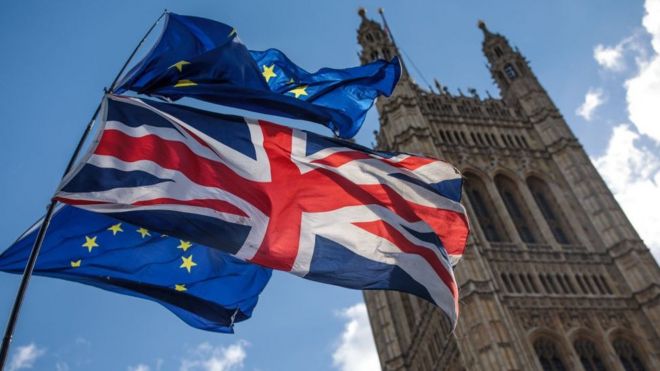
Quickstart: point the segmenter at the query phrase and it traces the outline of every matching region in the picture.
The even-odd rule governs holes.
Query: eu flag
[[[130,90],[143,94],[174,100],[184,97],[192,97],[211,102],[268,114],[312,121],[326,125],[340,137],[349,138],[355,135],[363,123],[366,113],[378,96],[391,94],[400,76],[400,64],[396,57],[390,62],[380,60],[363,66],[344,69],[334,69],[324,68],[314,73],[307,72],[292,62],[280,50],[272,49],[261,52],[248,50],[239,40],[235,28],[207,19],[169,13],[163,33],[151,52],[123,78],[115,92],[120,93]]]
[[[233,323],[249,318],[257,302],[258,296],[271,277],[271,270],[238,260],[218,250],[170,237],[102,215],[65,205],[55,213],[48,230],[35,269],[34,274],[79,282],[111,291],[156,301],[167,308],[191,326],[216,332],[233,333]],[[37,226],[32,229],[0,255],[0,271],[22,274],[37,233]]]

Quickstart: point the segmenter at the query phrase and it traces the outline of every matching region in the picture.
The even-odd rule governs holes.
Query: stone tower
[[[461,297],[460,319],[453,335],[441,311],[419,298],[395,292],[373,291],[364,294],[381,363],[383,370],[660,370],[660,269],[639,237],[522,54],[502,36],[491,32],[482,21],[478,23],[485,37],[482,46],[491,74],[500,90],[501,99],[482,99],[474,92],[469,96],[453,95],[436,83],[439,94],[419,88],[406,72],[392,97],[377,101],[381,127],[376,136],[378,149],[420,153],[445,159],[462,170],[465,180],[463,201],[468,211],[472,232],[466,252],[456,271]],[[399,54],[388,28],[370,19],[360,10],[361,22],[358,32],[362,63]]]

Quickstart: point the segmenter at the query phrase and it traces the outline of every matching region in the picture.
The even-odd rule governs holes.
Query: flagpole
[[[0,350],[0,371],[4,369],[6,362],[10,345],[23,300],[31,277],[48,227],[58,202],[53,198],[49,203],[46,214],[40,227],[23,274],[9,318],[5,331]],[[96,108],[79,140],[77,145],[67,165],[63,175],[64,177],[71,170],[93,126],[102,106],[103,98]],[[112,91],[127,67],[158,23],[168,13],[166,8],[151,26],[127,59],[110,85],[110,90]]]

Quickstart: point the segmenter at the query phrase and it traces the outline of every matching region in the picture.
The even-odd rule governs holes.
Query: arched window
[[[526,276],[521,274],[518,275],[518,276],[520,280],[521,281],[525,291],[529,293],[533,291],[532,290]]]
[[[595,345],[592,341],[585,339],[579,339],[574,342],[574,348],[580,359],[580,361],[585,370],[586,371],[607,371],[607,368],[605,367],[600,355],[596,349]]]
[[[583,293],[587,293],[588,294],[589,292],[582,280],[581,276],[580,275],[576,275],[575,278]]]
[[[556,241],[561,244],[570,244],[574,240],[569,226],[564,216],[558,206],[558,204],[547,184],[537,177],[532,176],[527,179],[527,185],[534,198],[537,205],[551,230]]]
[[[576,294],[577,292],[574,286],[569,277],[565,274],[562,277],[566,284],[572,294]]]
[[[512,287],[508,278],[506,274],[502,273],[501,276],[502,280],[505,285],[507,292],[513,292]]]
[[[514,80],[518,75],[518,74],[515,68],[510,64],[506,64],[504,67],[504,71],[507,76],[510,80]]]
[[[535,293],[538,293],[539,291],[538,287],[535,281],[532,276],[528,273],[527,276],[528,281],[529,281],[532,288]]]
[[[495,135],[491,133],[490,135],[492,139],[493,143],[494,146],[498,147],[499,145],[498,141],[497,140]]]
[[[613,343],[613,347],[622,364],[623,368],[627,371],[645,371],[647,370],[644,365],[635,348],[631,343],[624,339],[618,337]]]
[[[599,277],[605,289],[608,294],[612,294],[612,291],[607,281],[604,276],[600,275],[599,276]]]
[[[515,292],[520,292],[522,291],[521,286],[519,282],[513,274],[510,274],[509,276],[510,280],[514,286]]]
[[[499,217],[483,182],[477,176],[470,174],[465,174],[466,181],[464,189],[473,208],[479,223],[484,233],[487,240],[493,242],[497,242],[510,241],[504,230]]]
[[[527,243],[536,243],[540,240],[538,231],[533,223],[531,215],[521,198],[518,190],[512,180],[502,175],[497,175],[495,178],[495,182],[498,190],[516,228],[522,240]]]
[[[564,362],[561,357],[556,345],[553,341],[547,338],[539,338],[534,343],[534,348],[541,366],[544,371],[563,371],[567,370]]]
[[[540,274],[542,275],[539,275],[540,280],[544,288],[545,292],[549,294],[553,292],[552,291],[548,283],[545,275],[544,274]]]

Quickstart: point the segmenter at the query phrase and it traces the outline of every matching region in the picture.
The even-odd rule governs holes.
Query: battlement
[[[454,96],[446,93],[440,94],[423,92],[419,95],[422,112],[425,116],[430,117],[436,116],[469,122],[495,124],[510,126],[520,126],[522,122],[526,122],[527,118],[521,110],[507,105],[503,100],[492,98],[481,99],[478,95],[468,96]]]

